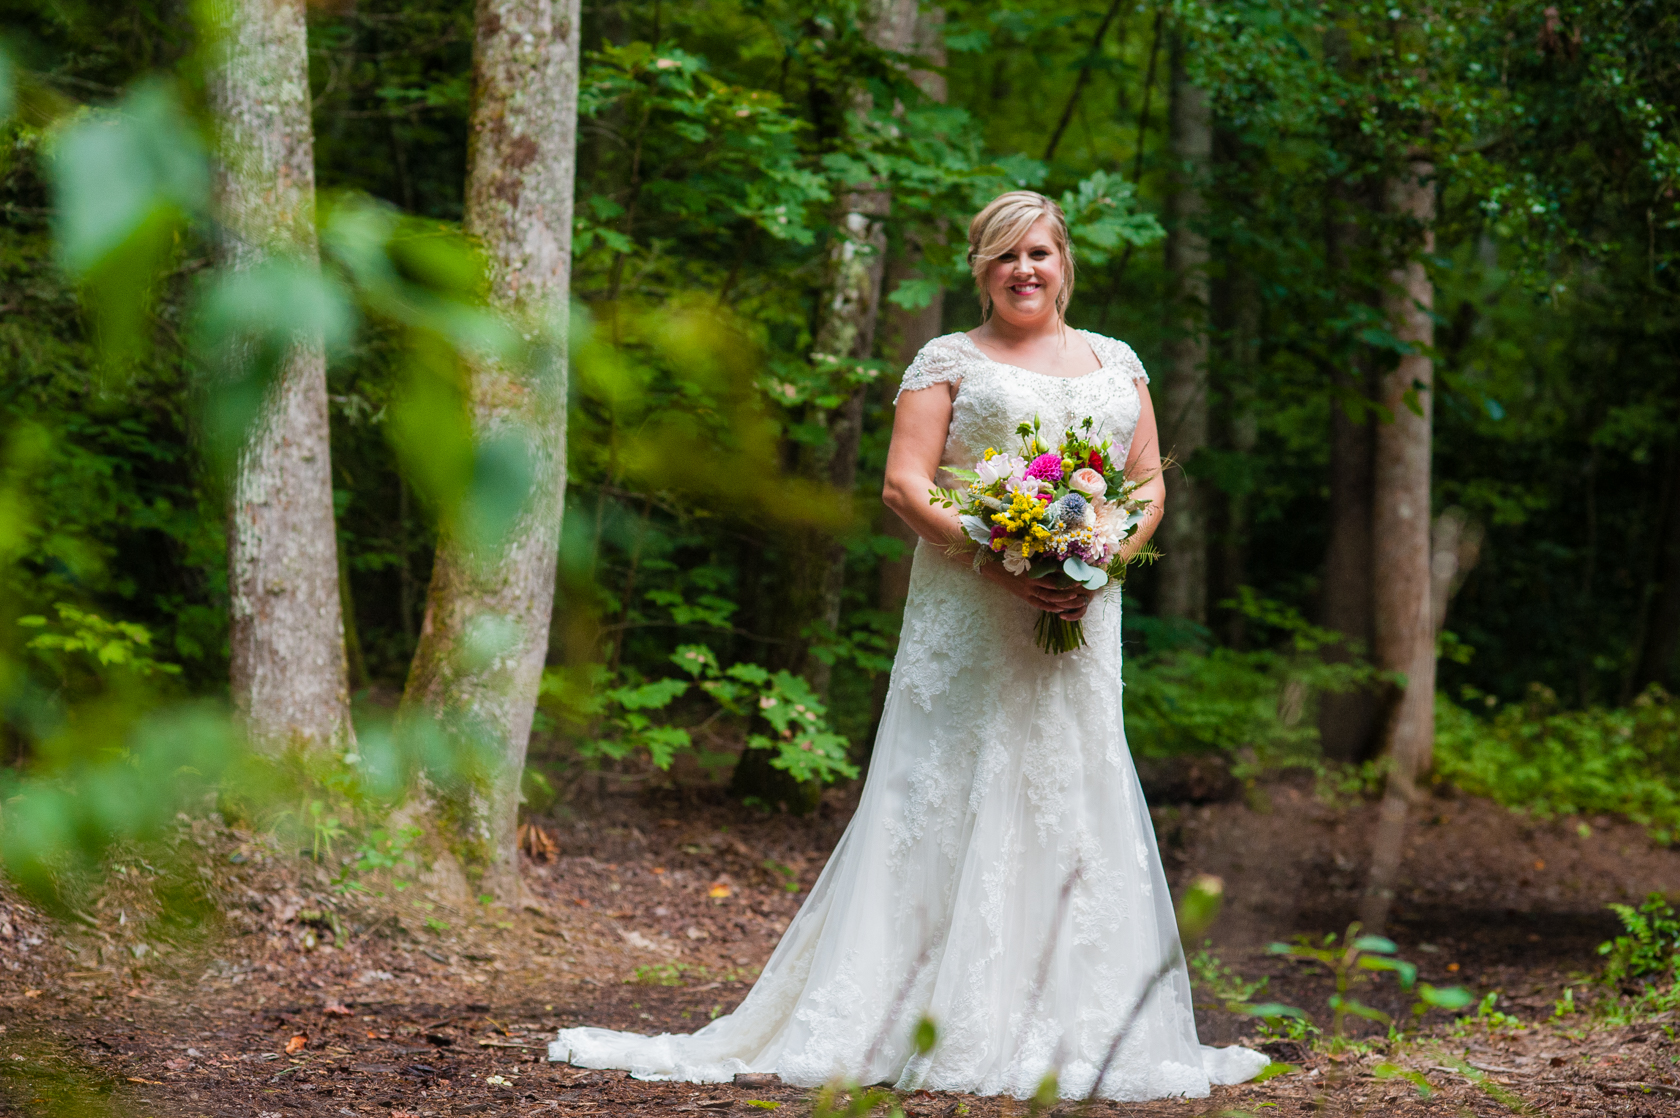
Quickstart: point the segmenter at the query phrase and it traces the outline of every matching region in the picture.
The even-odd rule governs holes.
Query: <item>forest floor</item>
[[[219,912],[212,934],[172,933],[155,919],[156,883],[136,858],[77,919],[54,923],[9,900],[0,918],[0,1111],[60,1115],[433,1118],[487,1112],[514,1116],[811,1113],[810,1093],[790,1086],[655,1084],[546,1062],[545,1047],[556,1027],[583,1023],[642,1031],[689,1031],[739,1003],[849,818],[853,793],[834,789],[811,819],[759,814],[709,794],[611,795],[573,806],[547,828],[558,854],[524,865],[531,901],[516,912],[447,899],[435,882],[384,896],[336,888],[324,867],[208,821],[183,826],[179,845]],[[1498,993],[1499,1017],[1468,1024],[1431,1016],[1416,1039],[1331,1053],[1283,1041],[1267,1050],[1301,1069],[1258,1084],[1216,1088],[1211,1099],[1092,1106],[1091,1114],[1680,1115],[1679,1047],[1662,1021],[1608,1028],[1582,1012],[1554,1019],[1557,998],[1597,969],[1596,946],[1619,930],[1604,905],[1680,888],[1680,852],[1653,846],[1639,828],[1608,818],[1537,823],[1476,798],[1435,798],[1411,831],[1393,936],[1425,981]],[[1298,784],[1257,788],[1247,801],[1154,810],[1169,878],[1214,872],[1228,884],[1211,950],[1239,975],[1268,984],[1254,999],[1301,1006],[1326,1028],[1327,977],[1265,951],[1267,941],[1341,930],[1351,918],[1376,806],[1328,806]],[[1027,1114],[1016,1100],[922,1093],[901,1098],[909,1116]],[[1257,1043],[1254,1021],[1213,1006],[1200,1011],[1203,1041]],[[1378,982],[1362,996],[1384,1009],[1404,1011],[1402,994]]]

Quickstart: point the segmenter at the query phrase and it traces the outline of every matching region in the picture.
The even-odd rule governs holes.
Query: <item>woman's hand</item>
[[[1034,578],[1011,574],[999,562],[986,562],[979,568],[980,576],[1002,586],[1038,609],[1058,616],[1067,621],[1081,620],[1096,592],[1078,585],[1062,586],[1056,577]]]

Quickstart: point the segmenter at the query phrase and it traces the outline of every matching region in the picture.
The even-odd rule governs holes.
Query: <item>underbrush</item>
[[[1656,842],[1668,844],[1680,836],[1680,708],[1667,693],[1654,686],[1625,707],[1562,710],[1554,693],[1536,683],[1524,702],[1499,706],[1489,697],[1467,690],[1465,699],[1492,708],[1491,716],[1479,716],[1441,695],[1436,708],[1435,775],[1463,790],[1542,818],[1593,813],[1615,813],[1649,828]]]
[[[1125,668],[1127,736],[1135,752],[1148,758],[1214,752],[1229,757],[1239,777],[1288,768],[1322,769],[1316,707],[1321,695],[1372,685],[1378,677],[1372,666],[1360,660],[1331,661],[1323,651],[1340,643],[1339,635],[1311,624],[1294,611],[1245,590],[1232,605],[1258,630],[1270,630],[1275,639],[1267,646],[1243,651],[1215,644],[1210,633],[1199,626],[1141,616],[1127,624],[1144,639],[1143,651],[1130,654]]]

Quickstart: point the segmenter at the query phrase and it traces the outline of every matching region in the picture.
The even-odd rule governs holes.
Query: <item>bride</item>
[[[1027,1097],[1054,1071],[1062,1094],[1127,1100],[1208,1095],[1210,1084],[1244,1082],[1268,1063],[1258,1052],[1199,1045],[1171,900],[1122,725],[1121,594],[1062,587],[946,555],[947,544],[963,535],[953,512],[928,503],[942,467],[971,465],[989,448],[1013,448],[1018,424],[1036,417],[1053,433],[1092,417],[1153,501],[1151,515],[1127,544],[1128,554],[1143,546],[1158,524],[1163,498],[1155,423],[1141,363],[1127,344],[1063,324],[1075,272],[1064,215],[1053,200],[1016,190],[997,197],[970,223],[969,258],[986,321],[974,331],[937,337],[922,349],[903,377],[886,472],[884,499],[920,535],[890,689],[859,807],[807,900],[740,1007],[692,1035],[642,1036],[593,1028],[561,1029],[549,1057],[590,1068],[622,1068],[643,1079],[724,1082],[741,1072],[774,1072],[791,1084],[814,1086],[837,1078],[899,1087]],[[1032,632],[1040,609],[1083,621],[1088,646],[1059,656],[1038,650]],[[932,1049],[919,1053],[914,1034],[925,1017],[938,1029]]]

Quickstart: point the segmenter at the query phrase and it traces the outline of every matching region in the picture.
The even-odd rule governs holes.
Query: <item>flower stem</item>
[[[1085,643],[1082,621],[1068,621],[1053,613],[1041,611],[1035,626],[1035,640],[1038,647],[1050,654],[1060,654],[1083,647]]]

